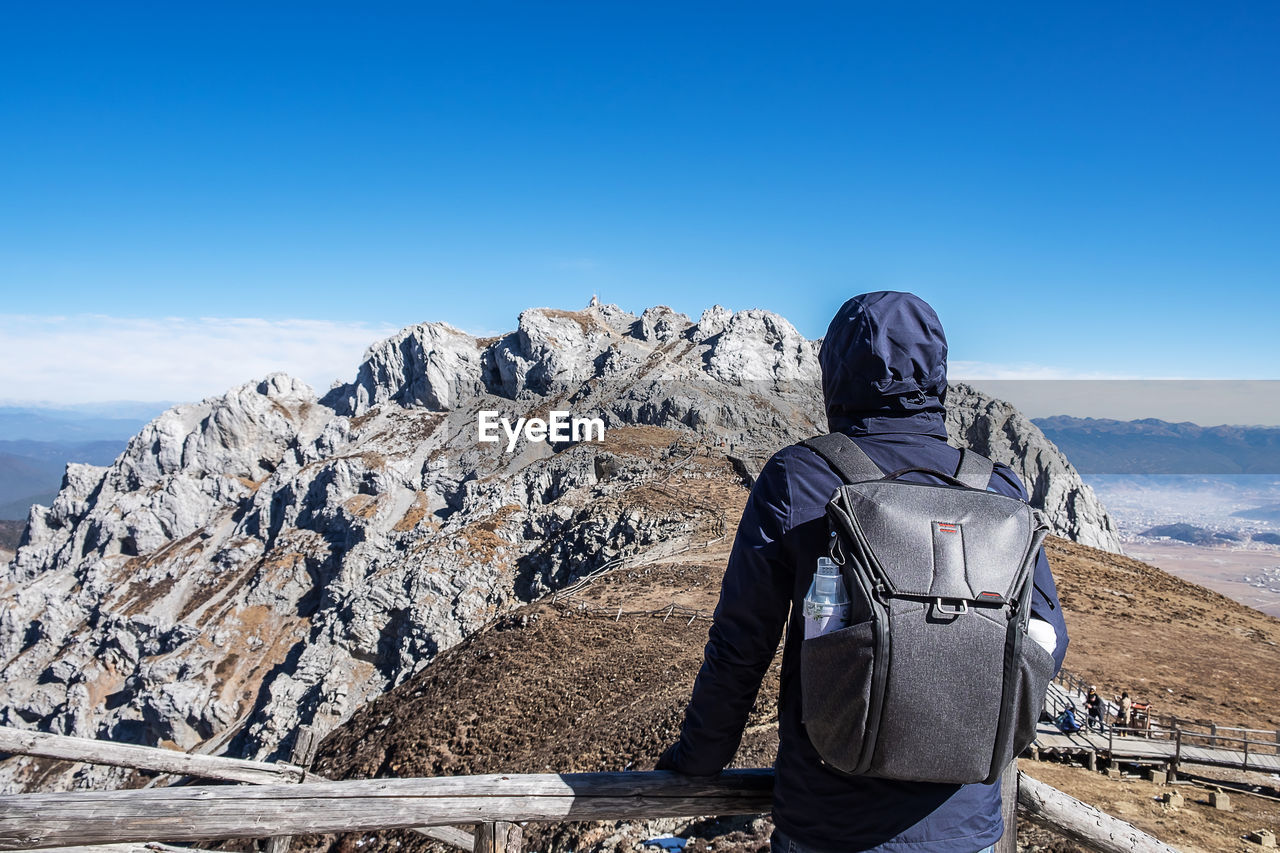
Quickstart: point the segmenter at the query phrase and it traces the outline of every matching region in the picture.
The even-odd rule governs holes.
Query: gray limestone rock
[[[813,381],[821,374],[815,352],[789,322],[776,314],[757,309],[734,313],[719,334],[713,339],[707,359],[709,376],[719,381],[729,383],[748,381]]]
[[[665,306],[657,306],[644,310],[634,330],[636,336],[643,341],[665,343],[679,337],[691,324],[688,317]]]
[[[436,411],[450,409],[460,393],[472,389],[480,376],[480,351],[477,340],[445,323],[428,323],[409,327],[370,348],[353,385],[338,388],[325,398],[340,414],[361,415],[373,407],[391,400],[404,407],[419,406]]]

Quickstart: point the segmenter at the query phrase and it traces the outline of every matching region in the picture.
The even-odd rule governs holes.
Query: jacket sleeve
[[[789,519],[789,497],[784,458],[776,454],[765,466],[750,495],[735,537],[701,665],[686,712],[680,740],[664,755],[658,766],[692,775],[713,775],[725,767],[733,759],[764,675],[775,654],[790,609],[794,572],[783,552],[782,535]]]
[[[1038,555],[1033,577],[1032,606],[1032,615],[1049,623],[1054,628],[1057,638],[1057,642],[1053,655],[1056,665],[1054,670],[1060,669],[1064,661],[1069,640],[1066,624],[1045,549],[1042,547]],[[1011,492],[1024,501],[1028,501],[1028,495],[1021,481],[1013,471],[1006,466],[997,463],[994,474],[1004,480]]]

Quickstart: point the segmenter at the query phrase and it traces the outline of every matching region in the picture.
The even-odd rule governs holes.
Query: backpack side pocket
[[[1046,692],[1054,674],[1056,666],[1054,657],[1033,640],[1024,635],[1017,670],[1013,712],[1014,729],[1008,753],[997,757],[997,764],[1001,769],[1025,750],[1035,740],[1037,723],[1044,706]]]
[[[847,773],[856,771],[865,747],[876,651],[874,621],[869,620],[833,632],[804,640],[801,646],[802,717],[810,741],[827,764]]]

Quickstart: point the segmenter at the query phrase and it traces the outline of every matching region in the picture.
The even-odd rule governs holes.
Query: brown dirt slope
[[[1160,801],[1161,796],[1172,789],[1138,778],[1113,779],[1082,767],[1021,759],[1019,765],[1024,772],[1141,829],[1174,846],[1183,853],[1261,853],[1260,845],[1243,840],[1242,836],[1262,828],[1280,831],[1280,802],[1238,793],[1230,793],[1231,811],[1220,811],[1208,805],[1208,788],[1181,784],[1175,788],[1184,798],[1181,806],[1172,807]],[[1038,839],[1040,832],[1020,821],[1020,842],[1026,837]],[[1073,844],[1055,840],[1049,845],[1052,850],[1074,851],[1080,848]]]
[[[551,772],[648,769],[678,733],[684,703],[700,662],[707,621],[651,617],[612,619],[578,613],[572,608],[543,604],[527,607],[438,658],[425,672],[375,701],[324,743],[316,770],[332,778],[442,775],[499,772]],[[770,697],[759,702],[736,762],[740,766],[768,766],[776,746]],[[600,584],[611,592],[661,574],[697,593],[710,566],[687,566],[692,579],[659,567],[615,575],[617,582]],[[405,833],[385,833],[378,841],[389,849],[429,849],[424,838]],[[533,831],[530,849],[546,849],[547,833]],[[776,696],[776,667],[761,696]]]
[[[324,741],[316,770],[332,778],[483,773],[647,769],[676,735],[706,637],[706,618],[608,617],[617,608],[655,610],[671,602],[705,613],[713,609],[731,537],[713,546],[622,570],[604,577],[566,601],[529,605],[440,656],[426,669],[362,710]],[[1141,697],[1159,695],[1158,709],[1228,723],[1275,728],[1280,697],[1271,674],[1280,670],[1280,622],[1139,562],[1053,539],[1049,547],[1072,638],[1067,667],[1096,679],[1103,691],[1127,687]],[[1122,816],[1186,849],[1234,849],[1236,826],[1164,814],[1147,815],[1146,792],[1119,790],[1129,784],[1086,773],[1063,787],[1104,808],[1126,811]],[[735,766],[769,766],[776,744],[777,662],[764,683]],[[371,851],[440,849],[416,834],[398,832],[308,839],[304,848]],[[713,497],[723,507],[731,532],[746,493],[718,472],[707,479],[687,482],[691,497]],[[530,826],[528,849],[556,849],[565,842],[583,850],[605,830]],[[759,848],[769,827],[739,823],[735,834],[722,834],[714,849]],[[1072,850],[1071,844],[1052,842],[1052,850]],[[1043,775],[1068,771],[1046,765]],[[1199,815],[1193,802],[1183,812]]]
[[[1049,540],[1049,555],[1067,618],[1071,641],[1065,666],[1097,684],[1104,698],[1126,689],[1136,700],[1153,702],[1153,711],[1228,725],[1267,729],[1280,728],[1280,688],[1274,675],[1280,671],[1280,620],[1136,560],[1091,549],[1058,539]]]

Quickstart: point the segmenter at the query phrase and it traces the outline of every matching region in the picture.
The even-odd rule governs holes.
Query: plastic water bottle
[[[809,639],[848,626],[850,618],[850,599],[844,584],[840,569],[833,560],[824,557],[817,560],[817,566],[811,586],[804,600],[803,607],[805,638]]]

